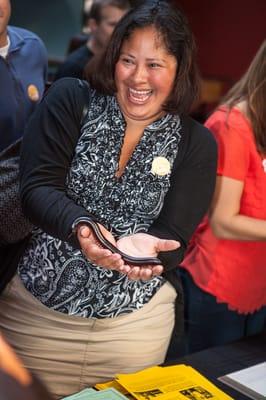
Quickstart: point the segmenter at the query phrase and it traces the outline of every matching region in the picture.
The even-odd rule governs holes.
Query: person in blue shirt
[[[23,135],[25,126],[36,105],[42,97],[45,87],[47,71],[47,52],[43,43],[39,37],[30,31],[20,28],[12,26],[8,26],[11,10],[10,0],[0,0],[0,100],[0,151],[4,149]]]

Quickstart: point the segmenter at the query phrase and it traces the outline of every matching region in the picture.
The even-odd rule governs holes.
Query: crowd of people
[[[0,94],[1,149],[23,136],[20,160],[20,196],[23,212],[34,227],[16,256],[8,258],[8,269],[14,272],[0,296],[0,331],[5,340],[0,339],[0,347],[14,358],[6,342],[25,365],[16,367],[16,380],[26,379],[26,387],[32,397],[41,389],[44,397],[61,398],[98,383],[113,379],[116,374],[132,372],[164,362],[172,337],[180,344],[171,348],[171,358],[238,339],[262,331],[266,326],[266,128],[265,106],[266,40],[262,44],[245,75],[235,84],[203,126],[189,116],[199,94],[200,83],[194,38],[185,15],[179,8],[165,0],[145,0],[134,7],[122,0],[94,0],[89,13],[90,36],[86,44],[70,54],[58,71],[55,81],[44,95],[47,69],[47,55],[42,41],[33,33],[8,25],[11,9],[9,0],[0,0],[0,82],[8,89],[4,97]],[[37,389],[30,387],[35,380]],[[10,367],[2,373],[10,374]]]

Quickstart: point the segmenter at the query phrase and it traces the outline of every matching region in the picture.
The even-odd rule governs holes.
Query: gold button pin
[[[36,102],[37,100],[38,102],[40,95],[39,97],[39,92],[37,87],[35,85],[31,84],[30,84],[27,89],[28,95],[31,100]]]

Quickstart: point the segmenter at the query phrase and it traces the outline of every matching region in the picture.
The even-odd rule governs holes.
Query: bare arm
[[[213,232],[218,238],[223,239],[254,241],[266,241],[266,220],[259,219],[250,217],[240,214],[240,206],[244,183],[243,181],[238,180],[222,176],[217,176],[215,193],[210,211],[210,221]]]

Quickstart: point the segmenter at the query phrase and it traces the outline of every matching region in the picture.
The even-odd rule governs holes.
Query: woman
[[[91,83],[92,87],[85,89],[81,81],[69,78],[56,82],[49,91],[29,124],[23,147],[21,165],[21,187],[22,201],[25,212],[38,229],[34,231],[18,267],[18,275],[7,288],[1,299],[0,325],[27,367],[40,375],[55,396],[63,396],[114,377],[118,373],[127,373],[163,362],[175,321],[175,302],[177,326],[179,333],[182,326],[182,299],[179,282],[175,278],[175,268],[182,259],[189,238],[208,207],[214,187],[216,163],[216,144],[208,130],[186,116],[197,93],[197,77],[194,56],[194,43],[184,16],[165,1],[144,3],[130,11],[117,25],[101,65]],[[98,227],[104,235],[118,250],[113,252],[100,246],[91,226],[91,219],[98,221]],[[154,264],[132,266],[118,251],[139,257],[160,257]],[[89,110],[80,124],[85,95],[89,96]]]
[[[264,41],[245,75],[229,92],[223,103],[206,122],[206,126],[212,131],[218,143],[218,165],[216,190],[210,212],[197,229],[182,265],[183,269],[182,276],[186,300],[187,336],[188,352],[197,351],[207,347],[226,343],[262,331],[266,324],[266,164],[266,116],[265,112],[266,90],[266,41]]]

